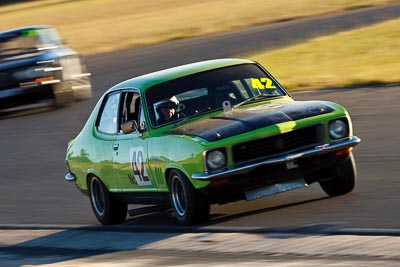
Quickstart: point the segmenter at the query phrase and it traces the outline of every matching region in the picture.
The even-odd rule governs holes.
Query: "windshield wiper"
[[[256,95],[245,100],[237,104],[232,107],[232,110],[237,108],[243,105],[258,99],[269,99],[277,97],[276,95],[271,95],[263,94],[259,94],[261,95]]]

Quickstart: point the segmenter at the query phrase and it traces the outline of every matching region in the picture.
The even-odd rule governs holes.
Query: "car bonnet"
[[[285,122],[293,121],[319,115],[333,112],[335,110],[322,101],[295,101],[290,103],[270,104],[260,105],[256,107],[241,109],[226,113],[223,113],[186,124],[168,131],[171,134],[183,134],[197,136],[209,141],[215,141],[261,128]]]

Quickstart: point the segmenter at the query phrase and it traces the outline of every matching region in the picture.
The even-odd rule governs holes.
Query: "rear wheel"
[[[169,175],[169,179],[168,184],[171,204],[178,222],[184,225],[190,225],[203,222],[208,220],[210,212],[210,204],[206,197],[196,190],[192,185],[184,174],[177,170],[172,170]]]
[[[350,192],[354,189],[357,179],[357,173],[356,166],[353,154],[350,152],[346,157],[335,166],[334,175],[330,180],[320,182],[321,187],[328,195],[332,197],[341,195],[346,194]]]
[[[89,195],[92,208],[95,215],[99,222],[103,224],[111,224],[120,223],[124,221],[127,215],[127,204],[120,201],[114,196],[110,193],[99,178],[92,176],[89,181]]]

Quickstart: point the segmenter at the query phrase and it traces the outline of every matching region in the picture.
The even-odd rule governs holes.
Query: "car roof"
[[[158,84],[162,83],[178,78],[197,73],[209,70],[231,66],[235,65],[246,64],[254,64],[254,61],[243,59],[228,58],[224,59],[217,59],[204,61],[188,64],[166,69],[160,71],[154,72],[136,77],[125,81],[120,83],[108,90],[110,91],[114,91],[119,89],[134,88],[144,91],[148,88]]]
[[[53,28],[53,27],[46,25],[34,25],[32,26],[28,26],[19,28],[11,29],[4,31],[0,32],[0,36],[3,35],[7,35],[12,33],[24,31],[28,30],[35,30],[46,29]]]

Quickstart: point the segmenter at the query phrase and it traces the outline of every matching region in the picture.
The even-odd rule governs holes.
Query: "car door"
[[[115,192],[122,191],[122,187],[118,180],[115,177],[115,172],[113,164],[113,147],[118,135],[118,114],[120,99],[120,92],[113,92],[105,96],[97,119],[95,128],[93,133],[94,137],[93,141],[91,144],[91,160],[94,164],[92,164],[93,169],[101,176],[103,182],[110,191]],[[86,152],[82,150],[81,154],[85,154]]]
[[[152,192],[157,190],[156,184],[150,176],[147,153],[148,141],[146,133],[141,135],[134,131],[130,133],[125,133],[121,130],[117,137],[117,139],[114,143],[114,165],[116,169],[116,175],[122,186],[124,192]],[[138,124],[140,124],[141,112],[141,101],[140,94],[136,91],[128,91],[123,92],[121,98],[120,119],[121,125],[128,122],[134,121]]]

